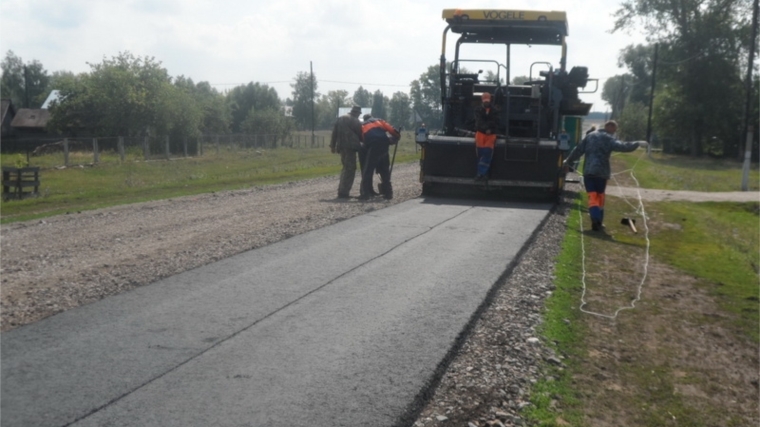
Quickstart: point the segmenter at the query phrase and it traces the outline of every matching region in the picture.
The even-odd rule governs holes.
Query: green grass
[[[743,335],[750,337],[755,343],[760,341],[758,326],[760,322],[758,303],[760,263],[760,221],[758,203],[698,203],[673,202],[652,204],[651,209],[656,210],[660,220],[673,225],[650,235],[653,256],[687,273],[703,279],[710,287],[722,309],[736,316],[736,325]]]
[[[552,343],[557,354],[565,354],[568,369],[561,369],[549,365],[545,367],[545,375],[533,387],[531,394],[531,406],[526,408],[525,416],[541,427],[556,427],[558,417],[573,426],[582,426],[583,416],[580,397],[574,388],[572,375],[577,369],[577,361],[587,352],[582,342],[586,331],[580,319],[581,312],[577,308],[581,293],[579,278],[582,272],[581,265],[578,261],[581,257],[580,236],[579,230],[580,218],[574,215],[583,199],[577,198],[574,202],[567,220],[567,232],[562,243],[562,250],[557,259],[555,267],[555,290],[546,301],[544,320],[540,330],[547,342]],[[560,415],[551,406],[552,400],[557,400],[563,409]],[[547,380],[550,376],[554,380]]]
[[[707,286],[721,310],[727,312],[732,332],[738,339],[758,343],[760,318],[758,307],[760,287],[760,203],[729,203],[645,202],[647,214],[656,230],[650,233],[652,257],[698,279],[699,286]],[[585,207],[585,194],[573,201],[567,221],[568,227],[556,265],[555,293],[547,300],[541,332],[548,343],[554,343],[556,351],[567,356],[565,371],[546,364],[545,373],[552,380],[542,379],[531,390],[531,405],[523,412],[527,419],[539,426],[585,425],[584,407],[593,407],[595,402],[587,400],[597,392],[582,389],[572,378],[591,375],[580,361],[587,357],[588,349],[585,341],[587,318],[581,316],[579,310],[581,287],[581,259],[578,209]],[[712,424],[704,420],[724,420],[725,411],[719,406],[711,404],[695,408],[676,393],[672,368],[667,364],[639,360],[631,364],[618,365],[621,381],[634,387],[621,395],[623,406],[641,409],[634,412],[636,425],[677,425],[707,426]],[[637,153],[614,156],[612,170],[619,171],[635,167],[635,174],[642,187],[675,190],[708,191],[737,191],[741,180],[741,165],[733,162],[694,159],[657,155],[652,160]],[[609,256],[614,256],[615,249],[641,247],[641,237],[617,232],[614,240],[596,239],[585,250],[603,250]],[[630,209],[624,201],[608,199],[607,210],[609,215]],[[750,180],[752,189],[758,191],[758,169],[754,164]],[[640,326],[646,324],[646,318],[636,318],[640,310],[635,309],[627,314]],[[588,275],[594,275],[603,266],[587,263]],[[657,303],[642,302],[653,313],[657,313]],[[740,425],[737,417],[729,416],[729,425]],[[560,411],[551,407],[552,400],[559,402]],[[709,323],[715,319],[702,319]]]
[[[226,145],[218,152],[207,146],[204,156],[165,160],[142,161],[142,153],[132,149],[123,164],[115,153],[104,153],[99,164],[91,166],[92,154],[72,153],[70,159],[71,168],[58,168],[64,158],[60,153],[33,157],[33,165],[41,167],[39,197],[20,200],[0,201],[0,221],[4,223],[34,219],[70,212],[75,212],[125,204],[178,197],[217,191],[232,190],[338,174],[341,168],[339,155],[330,153],[329,148],[232,149]],[[395,163],[407,163],[418,159],[415,145],[408,132],[400,143]],[[14,166],[19,155],[2,155],[0,160],[4,166]]]
[[[612,159],[613,171],[621,171],[634,168],[635,175],[642,188],[675,190],[717,192],[734,191],[741,191],[742,173],[742,163],[733,160],[702,158],[697,159],[686,156],[677,156],[654,152],[649,158],[641,148],[640,149],[631,153],[615,154]],[[760,173],[757,164],[753,164],[750,169],[748,184],[751,191],[760,191]]]

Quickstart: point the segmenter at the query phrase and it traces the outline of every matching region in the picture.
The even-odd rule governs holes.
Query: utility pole
[[[310,61],[310,73],[311,95],[311,147],[315,147],[315,127],[314,106],[314,81],[313,68],[312,61]]]
[[[647,126],[646,140],[648,144],[647,148],[647,152],[651,155],[651,126],[653,109],[654,91],[655,91],[656,75],[658,56],[658,45],[656,42],[654,52],[652,72],[649,106]]]
[[[29,85],[28,68],[25,64],[24,67],[24,107],[26,108],[30,108],[29,91]]]
[[[751,34],[751,39],[748,66],[745,84],[746,94],[744,121],[744,125],[743,130],[746,135],[745,150],[742,178],[741,191],[748,191],[748,180],[752,150],[753,134],[753,127],[750,123],[750,114],[752,107],[752,75],[755,52],[755,44],[757,35],[758,19],[758,0],[754,0],[753,5],[753,14]]]

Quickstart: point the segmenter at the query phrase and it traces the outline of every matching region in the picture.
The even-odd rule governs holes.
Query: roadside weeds
[[[647,260],[645,240],[609,218],[606,233],[582,232],[586,253],[586,288],[584,309],[607,317],[580,312],[583,273],[572,260],[579,260],[580,244],[579,219],[588,222],[582,200],[575,200],[575,209],[581,212],[569,216],[565,246],[557,264],[557,290],[547,303],[546,319],[541,329],[559,353],[568,354],[568,374],[557,376],[555,368],[547,366],[545,376],[560,380],[540,381],[532,391],[532,406],[525,412],[537,426],[668,426],[672,425],[713,426],[737,426],[758,425],[758,344],[739,318],[753,313],[729,313],[714,290],[719,284],[678,270],[651,254]],[[652,234],[671,228],[672,224],[654,219],[662,216],[660,212],[648,212]],[[608,200],[607,212],[624,212],[627,208],[622,200]],[[642,278],[641,297],[633,309],[620,311],[615,317],[615,311],[635,301]],[[563,293],[571,297],[558,301]],[[589,230],[587,222],[582,229]]]

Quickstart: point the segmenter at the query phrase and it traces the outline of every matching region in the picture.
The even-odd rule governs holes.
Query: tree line
[[[653,139],[659,138],[670,151],[686,153],[696,156],[707,155],[737,158],[743,153],[745,137],[744,118],[749,50],[757,41],[752,39],[753,0],[694,0],[673,2],[668,0],[626,0],[616,13],[613,31],[641,30],[647,36],[648,44],[629,45],[619,53],[619,65],[627,67],[627,72],[608,79],[603,86],[602,98],[611,106],[611,116],[620,122],[621,135],[628,140],[644,140],[646,135],[651,89],[655,67],[655,46],[657,53],[652,119]],[[757,74],[753,72],[752,97],[755,101],[749,116],[754,127],[757,142],[760,93]]]
[[[335,90],[320,94],[316,75],[301,71],[295,76],[290,97],[282,99],[274,88],[258,82],[243,84],[221,92],[205,81],[197,82],[186,76],[172,77],[159,61],[152,57],[137,57],[129,52],[122,52],[99,63],[89,64],[90,71],[78,74],[62,71],[49,74],[38,60],[25,62],[12,51],[8,51],[2,63],[2,93],[4,98],[10,98],[17,108],[39,108],[53,89],[58,91],[58,98],[49,105],[51,116],[47,131],[75,137],[78,131],[104,136],[168,136],[172,138],[190,138],[205,134],[250,133],[277,135],[283,138],[295,130],[331,129],[340,108],[355,105],[372,109],[373,116],[381,117],[398,127],[408,128],[414,125],[412,98],[406,93],[399,91],[388,97],[379,90],[372,93],[360,86],[351,96],[347,90]],[[438,110],[425,106],[432,104],[439,106],[440,89],[423,93],[419,91],[420,84],[413,83],[417,103],[423,107],[423,115],[417,114],[417,119],[436,123]],[[285,115],[285,107],[290,107],[292,115]],[[430,95],[439,97],[431,102]]]

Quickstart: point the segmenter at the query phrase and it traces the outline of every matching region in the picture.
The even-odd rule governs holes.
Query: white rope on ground
[[[638,207],[632,205],[624,196],[620,189],[620,197],[628,203],[635,210],[636,214],[642,216],[645,233],[646,246],[645,253],[645,258],[642,277],[638,285],[636,296],[628,306],[620,307],[611,315],[596,312],[584,309],[587,304],[585,297],[587,291],[586,274],[587,276],[585,244],[583,236],[583,217],[580,205],[578,210],[579,214],[582,256],[582,290],[580,311],[587,314],[614,320],[622,310],[635,309],[636,303],[640,301],[642,290],[648,274],[650,255],[650,246],[649,231],[647,223],[647,216],[644,207],[640,189],[640,185],[633,172],[641,157],[641,155],[632,168],[612,175],[617,185],[616,175],[628,172],[636,184],[637,195],[638,199]]]

